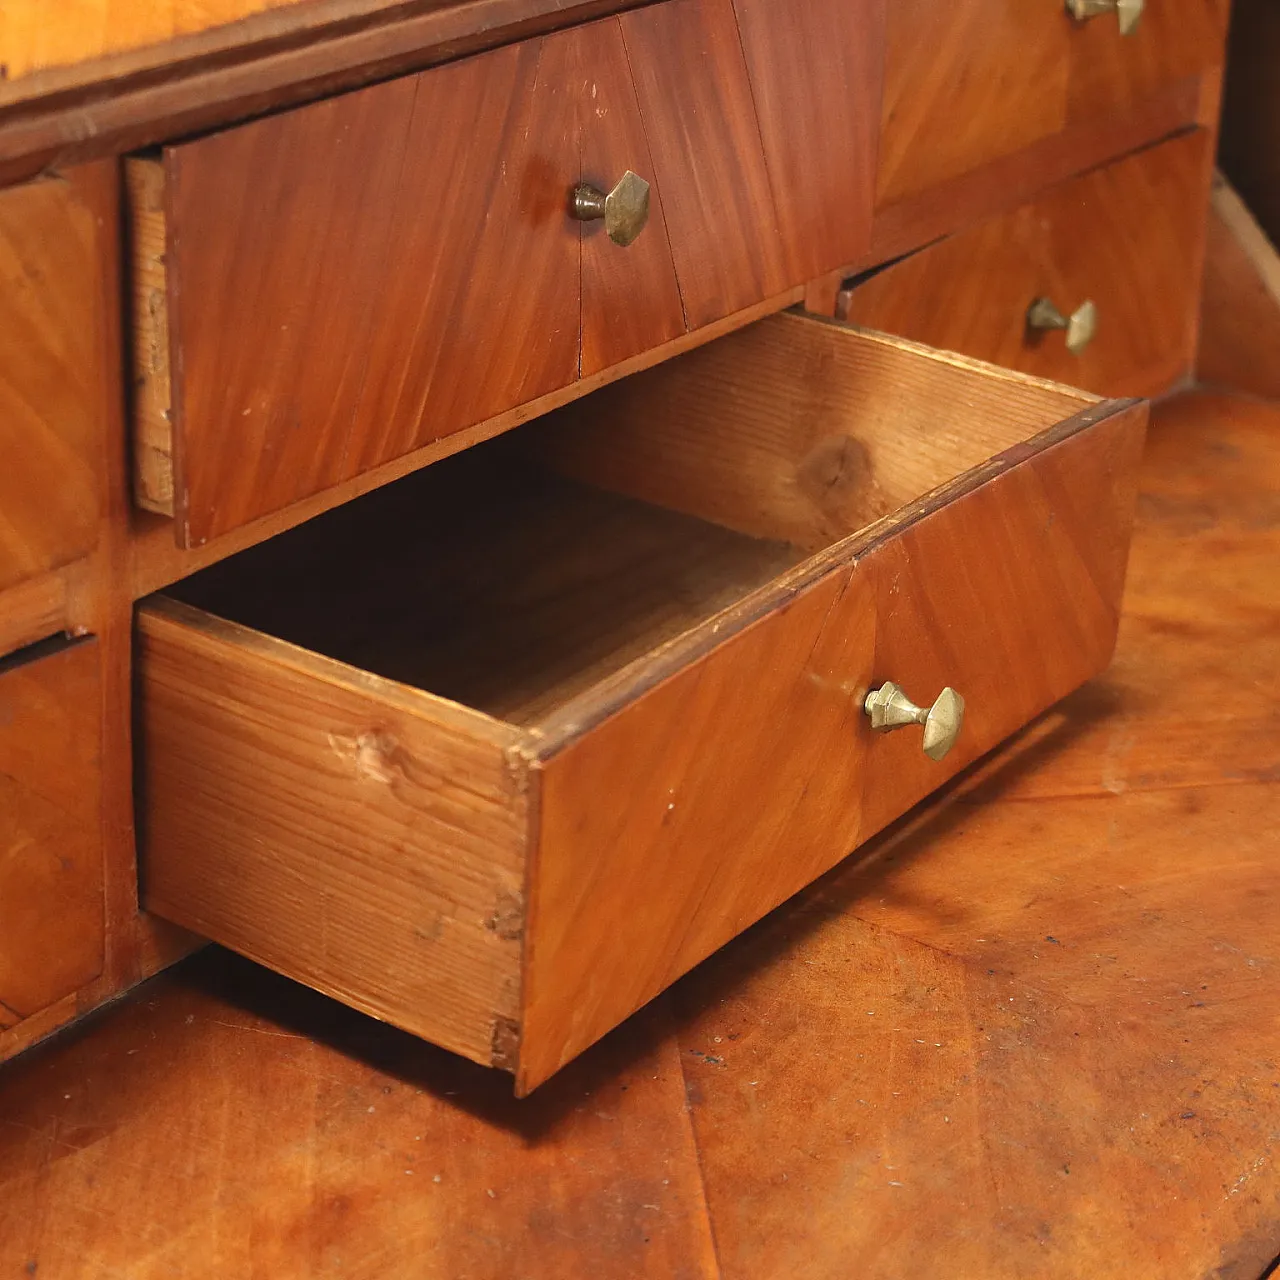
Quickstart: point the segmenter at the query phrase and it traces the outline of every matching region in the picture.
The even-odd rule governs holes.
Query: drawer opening
[[[516,432],[453,457],[214,566],[172,588],[168,594],[209,613],[528,729],[538,727],[576,697],[725,612],[798,589],[813,558],[1094,402],[1094,398],[1062,388],[798,315],[781,315],[599,392]]]

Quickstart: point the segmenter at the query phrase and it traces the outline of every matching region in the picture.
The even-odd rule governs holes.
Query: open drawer
[[[145,898],[150,909],[384,1019],[480,1061],[510,1069],[526,1092],[713,951],[1109,661],[1116,630],[1146,411],[834,323],[786,313],[609,388],[553,416],[433,467],[197,575],[143,606],[140,616]],[[889,680],[926,707],[948,686],[965,700],[944,699],[929,727],[931,759],[917,724],[877,733],[863,704]]]

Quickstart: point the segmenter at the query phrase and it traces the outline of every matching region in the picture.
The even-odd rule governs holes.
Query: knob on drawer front
[[[1053,301],[1046,297],[1040,297],[1031,302],[1026,314],[1026,322],[1028,330],[1039,331],[1065,330],[1066,336],[1066,347],[1074,355],[1080,355],[1093,340],[1096,334],[1098,319],[1097,307],[1091,300],[1087,300],[1068,316],[1063,314]]]
[[[1144,10],[1144,0],[1066,0],[1067,11],[1078,21],[1085,21],[1102,14],[1116,12],[1121,36],[1126,36],[1132,33],[1138,24]]]
[[[621,247],[627,247],[637,239],[647,224],[650,208],[650,184],[629,169],[608,194],[587,183],[576,185],[571,194],[570,209],[573,217],[583,222],[603,219],[608,237]]]
[[[928,709],[915,705],[898,684],[887,682],[879,688],[868,693],[864,701],[864,709],[871,722],[872,730],[888,732],[915,724],[924,725],[923,751],[931,760],[941,761],[957,742],[963,724],[965,705],[963,697],[950,687],[945,687]]]

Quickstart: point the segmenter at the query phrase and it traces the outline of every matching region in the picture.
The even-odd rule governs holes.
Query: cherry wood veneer
[[[155,911],[470,1057],[514,1071],[521,1092],[534,1087],[701,959],[848,853],[860,840],[1106,663],[1114,635],[1145,411],[796,314],[775,317],[610,389],[525,433],[481,447],[188,580],[140,614],[147,901]],[[919,741],[873,736],[860,709],[868,688],[900,671],[923,699],[951,680],[972,687],[976,707],[961,750],[941,764],[917,764]]]
[[[1205,216],[1212,165],[1212,134],[1197,130],[1053,188],[1011,212],[992,217],[855,282],[839,299],[836,314],[851,321],[1110,395],[1158,394],[1190,370],[1196,349],[1200,282],[1204,258]],[[1097,336],[1079,356],[1067,350],[1062,332],[1031,333],[1025,324],[1028,306],[1041,295],[1051,297],[1064,314],[1091,300],[1099,307]]]

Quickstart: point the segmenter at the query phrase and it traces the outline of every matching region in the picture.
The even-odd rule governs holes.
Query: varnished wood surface
[[[102,784],[101,651],[93,640],[41,644],[0,661],[0,1031],[7,1030],[88,985],[103,971],[105,953],[103,836],[101,820]]]
[[[942,1255],[958,1280],[1257,1278],[1280,1249],[1275,1140],[1280,1108],[1266,1047],[1280,1010],[1269,974],[1275,962],[1276,701],[1280,700],[1274,496],[1280,485],[1280,409],[1223,396],[1192,396],[1158,410],[1150,436],[1120,641],[1113,668],[960,783],[740,940],[522,1104],[510,1102],[503,1080],[215,951],[188,963],[87,1024],[0,1071],[0,1269],[49,1277],[291,1277],[624,1276],[887,1278],[927,1273]]]
[[[133,597],[137,600],[204,568],[425,467],[495,437],[600,388],[732,332],[801,301],[804,290],[796,288],[632,358],[556,392],[373,469],[213,539],[201,547],[188,549],[176,545],[173,522],[138,512],[120,527],[128,538]]]
[[[876,273],[844,294],[838,312],[850,320],[1110,395],[1159,394],[1188,371],[1194,359],[1212,135],[1201,129],[1052,188],[1015,211],[986,220]],[[1040,296],[1048,296],[1067,315],[1089,298],[1098,306],[1098,329],[1092,344],[1078,356],[1067,351],[1063,332],[1029,333],[1024,322],[1028,306]]]
[[[787,313],[621,387],[571,421],[488,444],[213,568],[172,591],[190,606],[144,605],[141,624],[145,901],[155,912],[477,1060],[513,1066],[521,1092],[533,1088],[713,950],[842,857],[863,838],[863,754],[876,751],[873,831],[1105,664],[1114,634],[1144,411],[834,323]],[[969,683],[983,705],[951,763],[918,768],[903,748],[871,746],[860,707],[879,665],[924,684]],[[580,445],[583,433],[602,433],[626,464],[609,467]],[[910,634],[937,616],[945,633],[928,644]],[[546,473],[547,460],[596,483]],[[1026,546],[1020,569],[996,568]]]
[[[297,104],[625,9],[644,0],[362,0],[298,0],[285,6],[263,0],[267,11],[224,26],[112,56],[37,72],[0,85],[0,181],[15,182],[49,169],[142,148],[259,114],[268,109]],[[163,22],[175,9],[194,14],[195,6],[176,0],[173,6],[133,6],[143,25]],[[82,24],[81,39],[95,40],[92,22]],[[212,16],[239,0],[215,0]],[[101,0],[90,0],[89,10],[101,8]],[[132,24],[112,23],[124,32]]]
[[[117,252],[122,240],[119,214],[123,204],[118,166],[107,161],[70,170],[62,179],[73,207],[82,210],[85,241],[61,241],[56,261],[75,265],[85,276],[61,340],[74,344],[79,364],[68,380],[97,437],[100,495],[91,553],[59,570],[28,580],[0,595],[0,654],[59,632],[93,636],[102,675],[92,692],[68,679],[62,696],[69,699],[97,697],[97,705],[63,707],[60,715],[95,717],[100,729],[101,800],[97,807],[102,865],[101,902],[107,924],[101,974],[66,997],[0,1033],[0,1057],[10,1056],[85,1011],[109,999],[189,950],[193,942],[186,933],[139,912],[133,819],[132,690],[132,608],[128,551],[132,505],[126,470],[124,359],[120,340],[122,271]]]
[[[499,1059],[520,1004],[520,919],[528,820],[521,776],[505,755],[516,734],[485,717],[344,668],[291,646],[164,602],[144,608],[139,620],[139,746],[146,820],[142,841],[145,868],[144,901],[151,910],[486,1065]]]
[[[142,506],[175,512],[179,545],[190,547],[449,436],[485,423],[861,258],[869,246],[874,138],[868,116],[878,94],[879,0],[849,6],[807,0],[785,21],[771,8],[726,0],[669,0],[641,10],[507,48],[166,149],[161,172],[135,162],[135,318]],[[568,194],[583,179],[607,191],[628,168],[652,183],[653,218],[634,247],[624,249],[569,217]],[[172,504],[149,473],[165,461],[167,431],[176,472]],[[800,73],[810,64],[828,68],[825,81]],[[335,239],[348,247],[342,256],[323,251]]]
[[[878,184],[878,202],[888,204],[998,160],[1092,118],[1118,118],[1161,89],[1223,63],[1227,10],[1226,0],[1167,0],[1149,7],[1135,31],[1122,38],[1113,14],[1077,24],[1062,7],[1020,4],[1015,0],[944,5],[927,0],[890,4]]]
[[[47,179],[0,193],[0,345],[6,355],[0,377],[0,575],[0,590],[61,566],[91,550],[97,539],[107,457],[102,426],[97,416],[95,358],[101,330],[93,309],[99,229],[78,191],[66,180]]]

